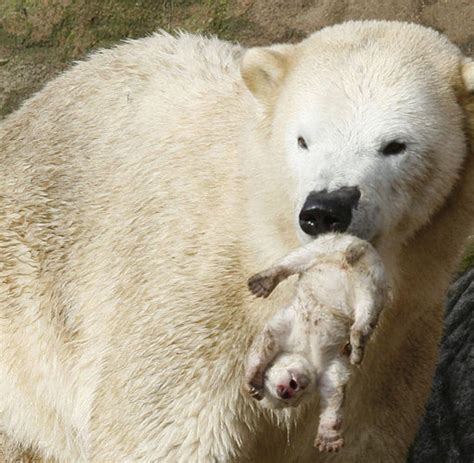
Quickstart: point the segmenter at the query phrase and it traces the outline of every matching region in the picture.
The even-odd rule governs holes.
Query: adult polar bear
[[[388,22],[352,22],[324,29],[298,44],[245,50],[227,43],[195,37],[158,35],[98,53],[56,79],[3,123],[1,133],[0,429],[11,442],[60,461],[318,461],[403,461],[416,431],[430,385],[440,332],[443,294],[472,225],[474,214],[474,167],[472,159],[474,67],[454,46],[434,31],[414,25]],[[245,287],[246,278],[308,239],[327,228],[345,229],[372,241],[380,251],[394,282],[395,304],[385,315],[360,371],[355,374],[347,395],[346,448],[336,456],[317,455],[312,446],[318,413],[314,406],[280,413],[263,410],[240,391],[243,360],[253,336],[291,294],[291,285],[282,286],[267,303],[252,299]]]

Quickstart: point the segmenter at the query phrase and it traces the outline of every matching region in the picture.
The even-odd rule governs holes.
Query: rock
[[[440,348],[440,357],[433,385],[431,396],[427,404],[426,413],[408,459],[408,463],[461,463],[474,461],[474,267],[467,271],[451,286],[447,296],[444,333]]]

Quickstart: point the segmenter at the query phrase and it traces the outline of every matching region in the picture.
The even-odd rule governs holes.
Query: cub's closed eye
[[[298,146],[303,149],[307,150],[308,148],[307,144],[304,138],[300,136],[297,141],[298,141]]]
[[[406,150],[406,144],[402,142],[396,141],[391,141],[382,148],[382,154],[387,156],[400,154]]]

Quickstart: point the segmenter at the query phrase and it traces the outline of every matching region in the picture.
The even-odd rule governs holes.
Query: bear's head
[[[296,186],[293,196],[295,222],[301,241],[305,242],[322,233],[330,231],[345,231],[372,241],[396,239],[400,244],[429,221],[445,202],[453,189],[469,150],[462,104],[462,95],[474,89],[474,65],[444,37],[433,30],[413,24],[371,21],[347,23],[321,30],[299,44],[249,49],[243,56],[241,70],[243,80],[261,107],[268,129],[268,150],[275,156],[283,156]]]

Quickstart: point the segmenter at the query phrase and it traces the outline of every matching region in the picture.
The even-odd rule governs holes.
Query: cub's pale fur
[[[299,274],[296,294],[291,303],[273,316],[253,342],[246,363],[244,387],[251,396],[268,406],[276,408],[299,405],[302,400],[318,390],[320,397],[321,414],[315,446],[320,450],[337,451],[344,445],[342,436],[344,389],[350,377],[350,364],[361,365],[366,344],[376,325],[382,309],[390,299],[389,285],[382,262],[376,251],[369,243],[349,235],[328,234],[285,256],[268,269],[253,276],[248,283],[252,294],[267,297],[281,281],[294,274]]]
[[[474,167],[472,159],[474,70],[471,62],[440,33],[415,25],[391,22],[353,22],[323,29],[298,44],[246,50],[222,41],[183,34],[177,37],[159,34],[96,53],[53,81],[0,124],[0,430],[12,444],[61,461],[158,461],[162,462],[267,461],[403,461],[417,429],[431,383],[441,329],[443,295],[474,221]],[[362,195],[348,233],[371,240],[380,254],[394,287],[394,304],[384,314],[377,338],[368,347],[362,367],[351,378],[345,409],[346,447],[336,456],[316,455],[311,443],[318,425],[317,404],[279,411],[265,409],[241,392],[242,362],[255,335],[293,294],[291,282],[283,283],[266,302],[249,295],[244,282],[251,275],[306,240],[295,219],[308,191],[358,184]],[[396,137],[406,137],[407,151],[399,156],[383,157],[379,147]],[[298,149],[297,136],[307,137],[308,151]]]

